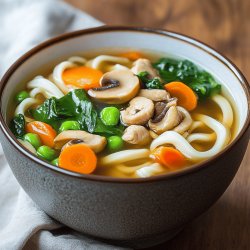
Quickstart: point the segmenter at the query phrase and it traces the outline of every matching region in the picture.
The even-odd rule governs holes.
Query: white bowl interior
[[[118,48],[123,47],[144,50],[152,50],[159,53],[172,55],[190,60],[212,74],[223,86],[223,93],[230,99],[233,104],[235,114],[238,116],[237,133],[240,131],[247,117],[247,112],[248,102],[243,88],[240,82],[240,77],[235,70],[230,69],[227,65],[223,63],[220,59],[225,60],[220,55],[204,45],[187,37],[185,41],[179,40],[183,36],[174,34],[170,36],[166,36],[161,34],[151,33],[139,31],[107,31],[102,32],[86,34],[71,38],[52,45],[47,47],[33,55],[20,66],[10,78],[8,84],[4,90],[2,104],[2,111],[6,120],[13,109],[13,97],[16,92],[24,87],[26,82],[38,74],[45,72],[52,62],[57,63],[70,56],[75,55],[100,48]],[[213,51],[213,54],[208,53]]]

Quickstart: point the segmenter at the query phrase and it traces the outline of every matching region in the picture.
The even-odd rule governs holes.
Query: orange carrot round
[[[52,147],[54,146],[54,138],[55,138],[57,134],[55,130],[48,124],[40,121],[35,121],[28,123],[26,126],[26,132],[28,133],[32,133],[37,134],[40,138],[43,144],[47,146]]]
[[[87,145],[83,144],[74,144],[76,145],[69,146],[64,149],[61,153],[59,157],[59,167],[72,171],[77,172],[83,174],[89,174],[93,172],[95,170],[97,162],[97,158],[95,154],[92,149],[90,149]]]
[[[63,80],[66,85],[69,85],[73,86],[77,88],[82,88],[86,90],[97,87],[100,87],[99,81],[103,74],[100,70],[97,70],[89,67],[83,66],[79,66],[81,67],[76,67],[67,69],[63,72],[62,77]]]
[[[153,158],[158,162],[162,164],[166,167],[172,170],[174,170],[178,169],[182,167],[186,164],[186,159],[177,149],[170,147],[166,147],[162,146],[155,149],[152,154]]]
[[[121,53],[120,56],[123,57],[127,58],[133,61],[134,61],[140,58],[144,58],[143,57],[142,53],[135,51],[131,51],[129,52]]]
[[[197,97],[193,90],[185,84],[181,82],[171,82],[169,83],[164,85],[165,89],[169,92],[171,96],[179,98],[178,99],[178,105],[179,105],[190,111],[196,108],[197,104]]]

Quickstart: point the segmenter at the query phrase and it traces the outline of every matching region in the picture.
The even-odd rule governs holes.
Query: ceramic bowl
[[[249,87],[247,81],[237,68],[226,58],[208,46],[194,39],[172,32],[142,28],[110,27],[100,27],[92,29],[81,30],[54,38],[39,45],[27,53],[14,63],[2,79],[0,91],[1,99],[1,140],[4,152],[11,168],[19,183],[30,197],[49,215],[60,222],[76,230],[101,239],[110,240],[115,243],[137,247],[144,247],[160,243],[171,238],[188,223],[205,211],[223,194],[235,175],[245,153],[249,138]],[[232,96],[231,101],[234,105],[234,111],[237,116],[237,134],[234,140],[220,153],[206,161],[180,171],[153,177],[140,179],[121,179],[102,176],[88,175],[81,175],[55,167],[29,153],[25,148],[21,146],[10,131],[7,125],[13,110],[12,105],[13,97],[16,92],[24,88],[25,82],[44,70],[53,63],[57,63],[71,55],[102,48],[121,48],[119,47],[153,51],[188,59],[199,65],[214,75],[223,85],[223,94]]]

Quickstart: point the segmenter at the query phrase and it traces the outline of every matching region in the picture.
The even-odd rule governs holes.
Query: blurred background
[[[250,70],[247,69],[250,62],[250,1],[248,0],[100,0],[96,1],[90,0],[66,0],[64,1],[88,13],[106,24],[115,25],[142,26],[157,28],[162,28],[175,31],[194,37],[206,43],[222,52],[236,63],[250,79]]]

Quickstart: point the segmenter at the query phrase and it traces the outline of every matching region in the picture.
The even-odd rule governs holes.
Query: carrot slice
[[[155,149],[152,154],[153,158],[158,162],[162,164],[166,167],[172,170],[175,170],[180,168],[184,166],[186,162],[186,158],[176,149],[171,147],[166,147],[162,146]]]
[[[190,111],[196,108],[197,106],[197,97],[193,90],[185,84],[181,82],[171,82],[169,83],[164,85],[165,89],[169,92],[171,96],[179,98],[178,99],[178,105],[179,105]]]
[[[81,144],[74,144],[76,145],[69,146],[64,149],[61,153],[59,157],[59,167],[72,171],[84,174],[89,174],[93,172],[95,170],[97,162],[97,158],[95,154],[92,149],[90,149],[87,145]]]
[[[97,70],[89,67],[83,66],[79,66],[81,67],[76,67],[68,69],[67,69],[63,72],[62,77],[63,80],[66,85],[70,85],[78,88],[82,88],[86,90],[97,87],[100,87],[99,81],[103,74],[100,70]]]
[[[47,146],[52,147],[54,146],[54,138],[55,138],[57,134],[56,132],[50,125],[40,121],[35,121],[28,123],[26,126],[26,132],[31,133],[37,134],[40,138],[43,144]]]
[[[129,52],[121,53],[120,56],[123,57],[127,58],[133,61],[138,60],[136,59],[142,58],[144,57],[142,53],[135,51],[131,51]]]

